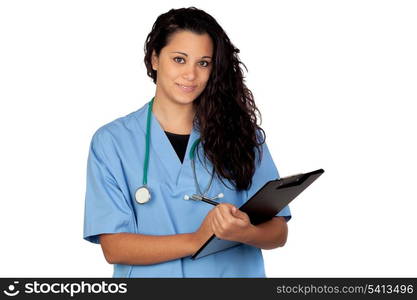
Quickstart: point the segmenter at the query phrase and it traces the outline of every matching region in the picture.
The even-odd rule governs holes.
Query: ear
[[[157,71],[159,63],[159,59],[157,55],[156,54],[155,50],[152,51],[151,61],[152,65],[152,69],[155,71]]]

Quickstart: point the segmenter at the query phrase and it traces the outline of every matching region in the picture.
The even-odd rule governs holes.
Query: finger
[[[218,219],[217,215],[214,215],[212,221],[212,225],[213,231],[217,236],[220,230],[221,229],[219,220]]]
[[[244,227],[248,224],[247,223],[245,220],[238,218],[236,218],[235,223],[238,227]]]
[[[228,220],[231,222],[235,222],[236,220],[241,218],[241,215],[239,213],[239,209],[236,207],[232,205],[229,206],[227,211],[226,216],[228,216]]]
[[[233,222],[234,217],[233,216],[231,210],[233,209],[229,206],[223,206],[218,208],[220,209],[218,210],[221,217],[220,216],[220,221],[224,224]]]
[[[224,207],[219,211],[222,217],[221,229],[225,232],[230,232],[231,229],[232,231],[234,227],[237,219],[231,214],[232,207],[231,206],[229,207]]]
[[[237,208],[233,205],[228,203],[219,207],[222,211],[223,212],[223,216],[233,216],[233,211]]]
[[[224,216],[221,208],[219,207],[215,212],[215,216],[218,226],[219,229],[223,228],[223,224],[225,224],[226,220],[225,216]]]
[[[242,212],[242,211],[236,208],[236,211],[234,212],[234,216],[240,219],[246,219],[246,213]]]
[[[234,216],[233,222],[238,226],[243,227],[247,225],[250,221],[250,220],[246,213],[245,213],[241,211],[237,208],[235,207],[233,210],[233,218]]]
[[[214,232],[215,232],[216,227],[214,221],[215,221],[213,217],[210,222],[210,227],[213,233]]]

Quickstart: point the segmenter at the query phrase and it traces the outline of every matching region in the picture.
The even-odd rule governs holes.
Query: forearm
[[[197,243],[193,234],[183,234],[159,236],[127,233],[118,233],[116,234],[101,234],[100,241],[104,255],[107,261],[112,264],[144,265],[155,264],[192,255],[195,252]]]
[[[285,219],[282,217],[275,217],[270,220],[261,224],[257,225],[252,225],[251,229],[248,232],[245,243],[252,246],[266,250],[284,246],[286,242],[288,231],[287,225]]]

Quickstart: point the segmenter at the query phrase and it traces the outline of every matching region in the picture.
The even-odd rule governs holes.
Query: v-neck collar
[[[165,130],[164,131],[165,133],[178,156],[182,164],[185,156],[185,152],[187,147],[190,134],[178,134],[169,132]]]
[[[192,145],[200,136],[193,123],[192,130],[189,137],[183,162],[182,164],[172,145],[159,122],[152,111],[151,115],[150,134],[150,149],[149,160],[155,159],[152,154],[156,154],[165,168],[168,175],[169,174],[171,180],[177,184],[183,168],[190,167],[190,153]],[[138,115],[139,123],[146,135],[146,125],[148,108],[149,102],[143,106],[142,114]],[[143,142],[143,146],[145,149],[145,145]]]

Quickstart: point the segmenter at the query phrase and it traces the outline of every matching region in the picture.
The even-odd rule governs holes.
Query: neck
[[[152,111],[158,121],[165,132],[166,131],[178,134],[190,134],[192,130],[193,125],[193,121],[195,113],[195,109],[193,103],[185,104],[176,103],[171,101],[166,100],[156,95],[154,99],[153,107]]]

